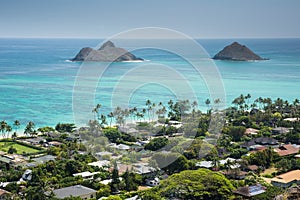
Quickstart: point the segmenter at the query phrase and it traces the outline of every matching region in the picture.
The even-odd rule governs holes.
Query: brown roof
[[[256,149],[249,152],[251,155],[251,153],[255,153],[259,151],[263,151],[268,148],[264,146],[258,146],[260,147],[256,147]]]
[[[257,129],[251,128],[247,128],[245,132],[245,134],[248,134],[246,135],[251,134],[255,134],[259,132],[259,130]]]
[[[281,156],[285,156],[289,155],[296,154],[299,152],[299,147],[297,147],[291,144],[286,144],[288,145],[284,145],[274,149],[274,151],[278,153],[280,157]]]
[[[228,171],[223,171],[222,173],[225,175],[231,175],[244,176],[248,174],[248,172],[242,171],[235,172],[234,170],[230,170]]]
[[[126,172],[127,170],[132,171],[133,170],[133,166],[131,165],[124,164],[120,163],[117,163],[117,167],[119,172],[119,176],[120,175]],[[114,168],[113,166],[108,170],[112,172]]]
[[[256,165],[249,165],[248,168],[249,170],[254,171],[258,169],[258,166]]]
[[[300,181],[300,170],[295,170],[288,172],[280,175],[271,179],[273,181],[283,183],[289,183],[295,180]]]

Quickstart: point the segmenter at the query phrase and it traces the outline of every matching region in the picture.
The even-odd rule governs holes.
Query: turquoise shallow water
[[[38,127],[48,125],[52,126],[60,122],[74,122],[73,101],[73,89],[78,71],[82,63],[67,62],[83,47],[88,46],[94,47],[103,40],[89,39],[0,39],[0,120],[5,120],[11,123],[18,118],[23,125],[32,119]],[[238,95],[250,93],[253,99],[261,96],[275,98],[279,97],[290,101],[300,97],[300,39],[238,39],[240,43],[244,44],[263,57],[271,59],[259,62],[234,62],[216,61],[215,63],[221,75],[226,94],[227,106]],[[105,71],[100,80],[98,76],[93,76],[93,71],[87,72],[89,76],[87,82],[93,81],[98,82],[98,86],[94,92],[89,85],[83,91],[79,91],[80,105],[84,105],[92,99],[86,99],[91,93],[95,95],[94,101],[103,104],[102,112],[107,113],[111,110],[111,98],[114,90],[124,75],[139,67],[143,66],[142,71],[131,74],[130,79],[124,79],[134,84],[143,77],[140,73],[147,74],[162,79],[173,79],[177,78],[167,73],[159,70],[153,71],[152,65],[157,64],[176,70],[180,75],[184,76],[195,91],[201,109],[205,109],[204,100],[210,96],[204,81],[196,74],[194,69],[185,61],[176,55],[156,49],[143,49],[133,52],[138,56],[150,61],[142,63],[114,63]],[[156,102],[161,101],[165,102],[171,98],[176,98],[171,89],[155,83],[139,86],[130,97],[126,97],[126,93],[119,92],[117,98],[129,98],[130,106],[144,106],[146,100],[151,99]],[[225,46],[236,40],[230,39],[217,40],[196,40],[212,56]],[[80,120],[76,120],[76,124],[85,124],[87,120],[93,116],[90,110],[82,110]],[[190,51],[190,55],[197,56],[197,52]],[[105,65],[97,64],[98,70]],[[175,46],[177,41],[170,41]]]

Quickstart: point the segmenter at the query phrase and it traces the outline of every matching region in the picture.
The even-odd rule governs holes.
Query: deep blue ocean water
[[[82,67],[82,63],[69,62],[82,47],[96,47],[103,40],[93,39],[0,39],[0,119],[12,124],[14,120],[19,120],[23,125],[32,120],[38,127],[48,125],[52,126],[60,122],[76,122],[78,126],[85,124],[93,115],[90,109],[82,110],[79,119],[74,121],[73,103],[75,82],[78,72]],[[214,61],[220,73],[225,90],[227,106],[237,95],[250,93],[253,100],[258,97],[270,97],[274,99],[279,97],[291,101],[300,97],[300,39],[210,39],[196,41],[201,44],[211,57],[227,45],[235,41],[244,44],[261,56],[270,60],[255,62],[240,62]],[[99,83],[95,90],[89,86],[79,92],[80,99],[74,106],[78,106],[79,102],[83,105],[87,102],[92,101],[103,105],[101,112],[107,114],[111,109],[111,98],[118,84],[126,74],[137,67],[145,66],[140,73],[146,74],[163,79],[171,79],[175,77],[160,70],[153,70],[152,64],[160,64],[176,70],[179,74],[184,76],[195,91],[200,109],[206,109],[205,100],[210,97],[205,81],[200,78],[186,61],[171,53],[156,49],[141,49],[133,52],[139,57],[144,58],[148,62],[138,63],[131,62],[125,63],[112,63],[101,77],[94,76],[89,78]],[[130,106],[143,107],[147,99],[157,102],[161,101],[166,103],[171,98],[176,98],[171,89],[158,84],[152,84],[142,85],[133,92],[129,98]],[[137,73],[124,80],[133,83],[143,76]],[[196,57],[198,52],[187,52]],[[90,99],[90,94],[94,94],[94,99]],[[172,45],[176,45],[176,41],[171,41]],[[93,75],[89,71],[86,76]],[[104,64],[99,64],[100,69]],[[117,94],[122,96],[122,91]],[[115,98],[123,98],[118,96]]]

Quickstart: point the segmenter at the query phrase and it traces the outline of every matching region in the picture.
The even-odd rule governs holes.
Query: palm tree
[[[11,137],[14,141],[17,137],[17,134],[18,133],[14,132]]]
[[[214,103],[217,108],[218,109],[220,102],[221,104],[221,99],[218,98],[214,100]]]
[[[100,109],[102,105],[101,104],[97,104],[92,110],[93,114],[94,112],[94,117],[96,121],[96,116],[98,120],[99,118],[99,109]]]
[[[230,159],[226,159],[228,160],[224,163],[224,167],[227,173],[228,173],[231,168],[231,167],[233,164],[233,163]]]
[[[251,98],[251,95],[248,93],[245,97],[245,98],[247,101],[247,107],[249,107],[249,102]]]
[[[114,113],[112,112],[111,111],[108,115],[107,114],[108,118],[110,118],[110,126],[111,128],[112,121],[114,117]]]
[[[148,116],[150,122],[150,112],[152,109],[152,104],[150,100],[149,99],[147,100],[145,105],[147,106]]]
[[[295,99],[293,102],[293,113],[297,119],[298,121],[299,116],[297,114],[297,110],[300,110],[298,108],[300,103],[299,99]]]
[[[17,132],[20,126],[20,122],[17,120],[15,120],[14,123],[14,125],[13,125],[15,129],[15,132]]]
[[[108,125],[107,124],[106,116],[102,114],[101,114],[100,118],[101,122],[100,124],[102,128],[104,125]]]
[[[130,112],[128,108],[127,108],[123,110],[123,114],[125,118],[125,124],[127,122],[127,118],[130,116]]]
[[[2,122],[1,120],[0,126],[0,130],[2,134],[3,137],[5,137],[6,128],[8,124],[7,123],[7,122],[3,120]]]
[[[154,119],[155,112],[156,104],[154,103],[152,103],[152,122]]]
[[[141,124],[141,120],[144,116],[144,114],[140,112],[137,112],[136,114],[138,120],[139,118],[139,120]]]
[[[7,125],[6,128],[7,138],[8,138],[11,131],[12,131],[12,127],[9,125]]]
[[[207,106],[207,114],[209,111],[209,106],[211,102],[210,99],[206,99],[205,102],[205,103]]]
[[[141,112],[143,116],[145,122],[145,115],[147,111],[144,107],[141,111]]]
[[[24,134],[26,135],[30,134],[28,135],[32,135],[32,134],[34,131],[35,124],[31,121],[26,125],[25,131],[24,129]]]
[[[218,151],[216,147],[212,148],[212,149],[210,153],[212,158],[212,162],[213,168],[216,172],[218,170],[219,164],[220,164]]]

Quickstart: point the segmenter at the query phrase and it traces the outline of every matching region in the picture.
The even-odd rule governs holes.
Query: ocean
[[[192,100],[194,94],[201,110],[206,110],[205,100],[214,92],[209,89],[214,83],[218,84],[222,83],[222,89],[226,98],[225,102],[228,107],[234,98],[242,94],[251,94],[251,101],[259,97],[269,97],[273,99],[280,98],[291,101],[300,97],[300,39],[203,39],[195,40],[208,52],[208,57],[212,57],[226,46],[235,41],[245,45],[262,57],[270,59],[264,61],[250,62],[213,61],[209,59],[202,59],[199,52],[200,62],[215,67],[218,73],[216,82],[207,80],[207,77],[199,76],[187,58],[165,50],[152,48],[138,49],[132,52],[138,57],[145,58],[146,62],[133,62],[113,63],[108,66],[104,63],[88,64],[68,61],[77,54],[82,47],[97,47],[103,40],[101,39],[2,39],[0,41],[0,120],[6,120],[10,125],[15,120],[19,120],[23,126],[30,121],[34,121],[36,127],[49,126],[54,126],[58,123],[74,123],[78,126],[86,124],[88,120],[93,118],[91,104],[101,103],[100,113],[107,114],[117,105],[123,106],[127,104],[131,107],[135,106],[139,108],[145,107],[145,103],[147,99],[157,103],[162,102],[166,105],[169,98],[174,100],[185,98]],[[184,49],[187,55],[197,58],[198,52],[193,51],[179,45],[179,49]],[[178,46],[175,40],[169,40],[167,45]],[[129,43],[122,48],[134,48],[134,42]],[[147,43],[160,43],[163,41],[147,41]]]

